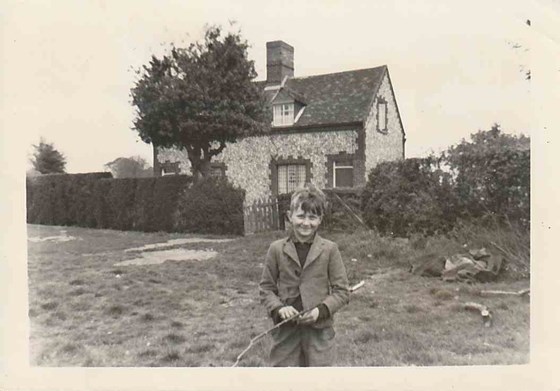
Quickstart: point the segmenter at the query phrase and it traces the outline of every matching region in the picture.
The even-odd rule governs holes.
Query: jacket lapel
[[[284,253],[301,267],[295,246],[292,241],[291,242],[288,238],[284,243],[283,247],[283,251]]]
[[[317,234],[316,234],[307,256],[306,261],[303,268],[307,268],[310,264],[318,258],[321,253],[323,249],[323,239]],[[295,247],[294,245],[294,249],[295,251]]]

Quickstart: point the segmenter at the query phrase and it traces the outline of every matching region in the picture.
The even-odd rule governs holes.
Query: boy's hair
[[[290,205],[290,211],[293,212],[300,206],[304,212],[311,213],[322,217],[326,206],[326,197],[323,192],[312,184],[308,182],[305,187],[297,190],[292,194]]]

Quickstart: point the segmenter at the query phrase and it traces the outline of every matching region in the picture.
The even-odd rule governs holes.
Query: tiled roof
[[[288,79],[285,85],[288,93],[292,92],[301,96],[306,106],[295,127],[303,126],[328,125],[356,122],[365,120],[368,114],[373,97],[377,90],[385,73],[386,66],[320,75]],[[276,91],[265,91],[266,96],[270,99],[275,95]],[[264,88],[265,82],[257,82]]]

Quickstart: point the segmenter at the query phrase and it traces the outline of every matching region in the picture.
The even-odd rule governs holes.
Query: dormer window
[[[294,103],[283,103],[281,104],[277,104],[273,105],[273,126],[289,126],[294,124]]]

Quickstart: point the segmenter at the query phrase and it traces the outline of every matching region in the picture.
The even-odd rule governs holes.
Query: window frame
[[[292,126],[295,122],[295,106],[294,102],[284,102],[282,103],[273,104],[273,126],[278,127],[287,126]]]
[[[306,164],[302,163],[287,163],[283,164],[277,164],[277,178],[276,182],[277,184],[278,194],[286,194],[291,192],[303,186],[308,181],[307,174],[307,169]],[[295,175],[298,176],[303,173],[303,184],[300,179],[295,185],[294,184],[290,190],[290,167],[295,167]],[[281,191],[281,185],[280,180],[281,176],[281,169],[285,167],[286,172],[285,173],[285,184],[281,184],[286,187],[284,192]]]
[[[352,188],[354,185],[354,166],[353,161],[349,160],[333,160],[332,165],[332,188]],[[337,170],[339,170],[340,169],[351,169],[352,175],[352,184],[349,186],[337,186]],[[336,164],[341,164],[339,165]]]
[[[387,101],[383,98],[379,98],[377,102],[376,125],[377,131],[384,134],[388,133],[388,105]],[[383,128],[381,124],[382,119],[383,121]],[[382,111],[384,113],[381,115]]]
[[[301,157],[295,158],[290,156],[286,158],[272,158],[269,164],[270,182],[269,181],[271,193],[274,197],[279,195],[279,188],[278,184],[279,178],[278,167],[284,165],[305,165],[305,183],[311,182],[313,178],[312,168],[313,164],[309,159],[305,159]]]

